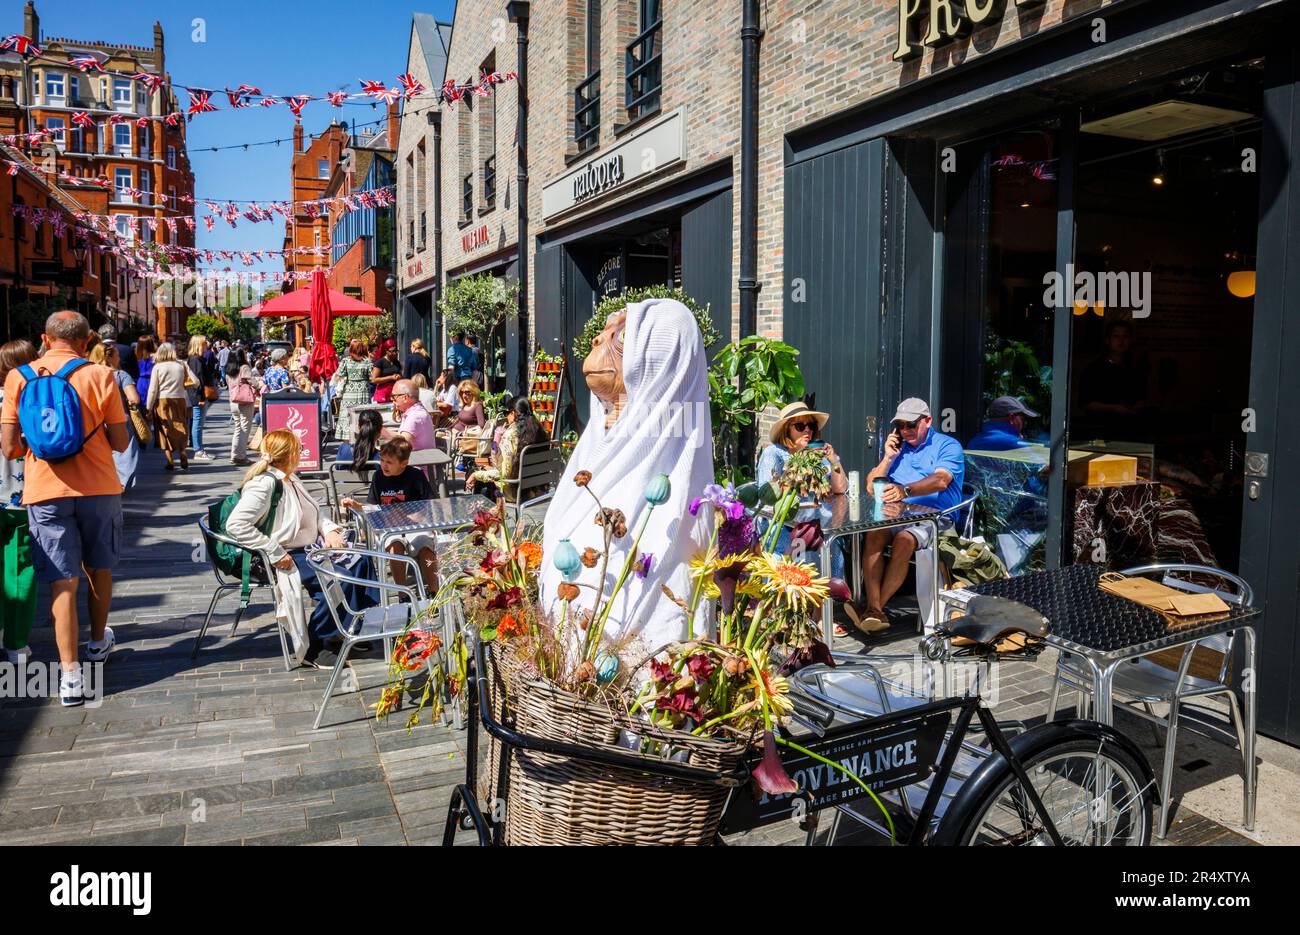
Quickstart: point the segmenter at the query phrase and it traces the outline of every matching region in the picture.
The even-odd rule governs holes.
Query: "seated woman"
[[[467,483],[475,493],[481,493],[493,499],[502,494],[509,499],[516,499],[515,484],[500,484],[503,478],[511,478],[518,475],[519,457],[526,447],[546,440],[544,431],[534,416],[528,398],[521,396],[516,399],[507,413],[507,425],[492,456],[493,467],[473,471]],[[518,500],[526,500],[538,492],[526,489]]]
[[[474,380],[466,379],[459,384],[458,393],[460,406],[459,411],[451,427],[453,438],[466,437],[459,445],[460,461],[460,470],[466,474],[473,470],[473,459],[477,450],[476,440],[486,422],[485,411],[481,401],[481,393],[478,385]],[[452,449],[454,458],[457,449]]]
[[[273,565],[273,586],[276,598],[276,613],[293,640],[295,654],[300,663],[319,668],[333,668],[342,641],[313,568],[306,562],[306,548],[322,543],[327,548],[346,548],[342,527],[331,520],[327,509],[314,500],[295,475],[303,448],[296,434],[284,428],[267,433],[262,441],[262,458],[244,475],[241,498],[227,520],[227,532],[239,544],[250,549],[264,550]],[[374,591],[345,583],[341,586],[351,607],[360,608],[378,603]],[[348,573],[366,579],[373,574],[367,559],[361,559]],[[301,599],[303,589],[315,599],[310,617],[305,619]],[[271,506],[277,489],[280,493],[274,513]],[[268,533],[260,530],[270,516]]]
[[[336,454],[336,463],[350,462],[352,471],[364,476],[370,465],[377,461],[379,456],[380,436],[383,429],[383,420],[380,412],[373,410],[364,410],[356,414],[356,424],[352,442],[340,445]]]
[[[820,433],[829,419],[828,414],[809,409],[801,400],[783,408],[770,433],[771,444],[762,451],[756,470],[756,480],[760,483],[768,483],[779,477],[792,454],[810,447],[819,449],[824,455],[823,461],[829,472],[830,492],[834,495],[844,494],[847,489],[847,477],[835,448],[820,439]],[[822,506],[801,509],[790,517],[776,540],[775,551],[780,554],[790,554],[792,541],[796,529],[807,528],[807,524],[825,523],[830,519],[828,507]],[[837,601],[848,598],[848,590],[843,581],[845,562],[842,538],[832,544],[831,559],[832,595]],[[803,560],[815,564],[818,560],[814,549]],[[846,635],[844,628],[836,624],[836,635]]]

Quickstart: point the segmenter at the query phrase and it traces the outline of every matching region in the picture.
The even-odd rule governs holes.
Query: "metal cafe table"
[[[1092,678],[1094,719],[1113,727],[1113,681],[1122,664],[1153,653],[1187,645],[1214,636],[1240,630],[1245,634],[1244,673],[1257,673],[1257,642],[1254,627],[1263,609],[1252,604],[1249,593],[1227,600],[1230,610],[1224,619],[1173,627],[1161,615],[1137,603],[1101,590],[1097,585],[1104,569],[1094,565],[1074,565],[1054,570],[1036,572],[945,593],[943,599],[947,614],[960,609],[976,594],[1007,598],[1032,607],[1051,622],[1047,643],[1077,657]],[[1241,740],[1244,778],[1244,827],[1254,829],[1257,784],[1256,747],[1256,690],[1253,678],[1245,677],[1241,683],[1244,706],[1244,728]],[[1209,589],[1181,581],[1165,579],[1167,584],[1191,591],[1204,591]],[[1130,570],[1138,574],[1166,570],[1156,565]],[[1174,565],[1167,570],[1176,572],[1187,568]]]
[[[391,542],[403,536],[419,533],[437,534],[456,530],[471,524],[475,513],[494,508],[494,502],[482,496],[460,496],[458,497],[363,506],[360,512],[367,541],[367,547],[375,551],[385,551]],[[388,575],[387,562],[381,562],[380,574]]]
[[[828,522],[823,509],[822,518],[823,543],[819,551],[820,574],[828,578],[831,574],[832,546],[835,540],[847,536],[855,536],[878,530],[898,529],[924,522],[930,522],[934,529],[930,560],[930,572],[932,576],[932,620],[937,620],[939,608],[938,598],[941,582],[937,543],[943,514],[934,508],[901,501],[889,503],[877,501],[869,494],[858,497],[841,494],[823,498],[822,506],[830,510],[830,518]],[[833,601],[828,597],[822,605],[823,638],[827,646],[833,646]]]

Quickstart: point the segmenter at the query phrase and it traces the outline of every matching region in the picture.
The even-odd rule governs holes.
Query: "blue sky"
[[[206,0],[202,2],[35,0],[44,35],[151,46],[153,21],[163,24],[168,70],[175,82],[214,89],[246,83],[274,95],[319,94],[339,88],[352,92],[360,90],[359,79],[384,79],[391,87],[405,68],[412,9],[430,13],[443,21],[452,20],[455,0],[440,0],[413,8],[410,3],[388,0],[293,2],[266,0]],[[199,197],[278,200],[288,198],[291,143],[211,152],[206,147],[291,137],[294,119],[286,106],[231,110],[224,95],[212,99],[221,110],[199,116],[188,125],[188,147]],[[200,220],[197,226],[197,246],[207,249],[280,249],[284,224],[275,222],[249,223],[242,219],[235,230],[221,221],[210,235]],[[325,102],[312,102],[302,110],[304,134],[320,133],[340,111]],[[383,109],[345,104],[340,117],[362,124],[383,118]],[[22,31],[22,3],[10,0],[4,33]],[[194,19],[202,19],[206,41],[194,41]],[[282,270],[279,257],[249,269]]]

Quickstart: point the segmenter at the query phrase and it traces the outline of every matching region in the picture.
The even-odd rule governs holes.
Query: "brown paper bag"
[[[1149,579],[1138,577],[1127,577],[1115,572],[1109,572],[1101,576],[1099,587],[1104,591],[1140,604],[1164,616],[1170,625],[1178,627],[1205,623],[1226,618],[1230,613],[1230,607],[1217,594],[1186,592]]]

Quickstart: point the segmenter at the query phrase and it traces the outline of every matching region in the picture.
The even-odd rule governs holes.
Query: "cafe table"
[[[1113,727],[1114,714],[1113,681],[1124,663],[1161,651],[1181,647],[1215,636],[1241,630],[1245,636],[1244,673],[1257,673],[1257,643],[1254,626],[1263,609],[1254,605],[1248,585],[1237,596],[1216,591],[1231,608],[1225,617],[1207,622],[1173,627],[1165,617],[1137,603],[1099,589],[1098,582],[1105,569],[1088,563],[1007,578],[968,588],[945,591],[942,596],[946,617],[963,612],[974,595],[989,595],[1009,599],[1033,608],[1051,623],[1046,643],[1078,658],[1081,670],[1092,676],[1094,718]],[[1255,761],[1257,703],[1255,680],[1248,675],[1240,681],[1245,710],[1242,746],[1244,794],[1244,827],[1254,830],[1258,770]],[[1201,566],[1153,565],[1128,570],[1132,574],[1186,572]],[[1164,584],[1193,592],[1205,592],[1210,588],[1165,577]],[[1157,836],[1163,838],[1165,829],[1160,827]]]
[[[932,620],[938,620],[940,580],[938,540],[943,514],[935,508],[902,501],[890,502],[880,501],[868,494],[856,496],[841,494],[823,498],[821,511],[823,542],[819,552],[819,563],[822,576],[831,576],[833,541],[843,537],[853,537],[880,530],[895,530],[919,523],[929,523],[934,527],[928,572],[934,582],[931,590],[933,605]],[[834,603],[828,596],[822,607],[823,638],[827,646],[833,646]],[[825,514],[829,508],[829,520]],[[918,574],[920,557],[918,552]]]
[[[482,496],[460,496],[428,500],[399,502],[383,505],[364,505],[356,512],[360,514],[368,548],[374,551],[385,551],[393,541],[404,536],[422,533],[434,535],[454,531],[471,525],[476,512],[494,509],[494,502]],[[380,574],[388,575],[387,562],[381,562]]]

